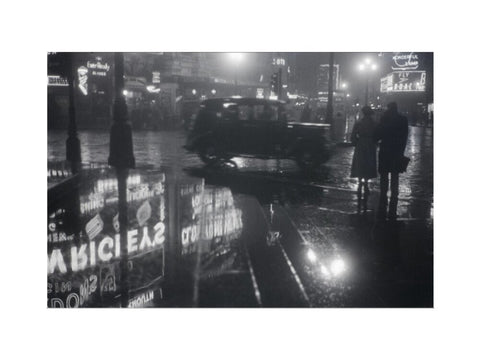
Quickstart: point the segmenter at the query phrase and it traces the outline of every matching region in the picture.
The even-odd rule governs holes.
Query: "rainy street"
[[[177,357],[247,359],[300,359],[314,357],[386,359],[425,358],[470,358],[479,352],[472,324],[478,316],[478,219],[476,101],[478,11],[464,4],[379,2],[245,1],[226,6],[224,1],[186,1],[179,2],[41,3],[6,6],[3,96],[5,127],[2,145],[3,290],[4,357],[89,359]]]
[[[353,146],[337,144],[330,159],[307,177],[292,160],[236,157],[228,163],[212,166],[205,166],[197,155],[187,152],[183,147],[186,142],[186,131],[133,131],[133,141],[136,169],[130,170],[127,180],[128,226],[128,255],[126,264],[121,252],[118,230],[118,197],[115,171],[107,167],[110,134],[106,131],[78,131],[81,146],[82,170],[76,181],[67,180],[71,174],[65,161],[65,131],[48,131],[49,188],[49,243],[54,249],[49,254],[48,306],[55,307],[122,306],[122,297],[128,296],[128,307],[401,307],[433,307],[433,137],[431,128],[411,126],[405,154],[412,159],[406,174],[400,174],[398,217],[397,222],[378,222],[375,217],[379,188],[378,178],[371,181],[371,194],[365,207],[357,201],[357,179],[349,177]]]
[[[47,306],[55,308],[99,307],[276,307],[352,308],[433,307],[433,212],[433,53],[429,52],[244,52],[83,52],[48,52],[48,145],[47,150],[48,218],[47,241]]]

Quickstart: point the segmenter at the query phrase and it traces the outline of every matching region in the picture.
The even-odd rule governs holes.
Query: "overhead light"
[[[308,258],[310,262],[314,263],[317,259],[316,255],[315,254],[312,249],[308,249],[307,254],[307,258]]]

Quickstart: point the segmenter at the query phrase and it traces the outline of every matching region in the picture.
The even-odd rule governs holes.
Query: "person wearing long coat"
[[[402,161],[408,138],[408,122],[407,118],[399,113],[396,102],[392,102],[387,105],[387,110],[382,117],[375,133],[375,140],[380,142],[378,171],[380,175],[380,196],[377,217],[381,220],[385,219],[387,212],[387,203],[388,205],[388,219],[395,220],[397,216],[397,208],[399,189],[399,173],[402,172]],[[390,201],[388,201],[387,194],[390,185]]]
[[[374,137],[376,126],[376,124],[373,118],[374,112],[370,107],[366,106],[362,107],[363,118],[354,124],[351,136],[351,141],[355,147],[351,169],[351,177],[358,178],[358,184],[359,206],[362,195],[362,188],[364,189],[363,194],[363,199],[365,208],[366,210],[366,202],[368,198],[369,191],[368,184],[368,180],[377,177],[376,156],[376,142]]]

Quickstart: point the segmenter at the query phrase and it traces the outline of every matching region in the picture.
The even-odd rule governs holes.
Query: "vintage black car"
[[[254,157],[263,159],[274,158],[285,158],[294,159],[303,170],[310,170],[329,159],[330,155],[330,124],[304,123],[289,121],[285,103],[281,101],[251,98],[235,98],[226,98],[209,99],[202,102],[200,109],[191,127],[185,149],[197,153],[204,162],[208,164],[228,160],[236,156]]]

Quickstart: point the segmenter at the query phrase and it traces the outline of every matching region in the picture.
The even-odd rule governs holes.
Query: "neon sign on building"
[[[385,77],[381,79],[380,90],[383,93],[387,93],[394,92],[392,93],[403,92],[424,92],[426,83],[426,71],[397,71],[389,74]]]
[[[412,52],[408,53],[395,53],[392,58],[393,61],[392,66],[392,70],[396,71],[417,70],[419,67],[419,59],[418,54],[416,54]]]

